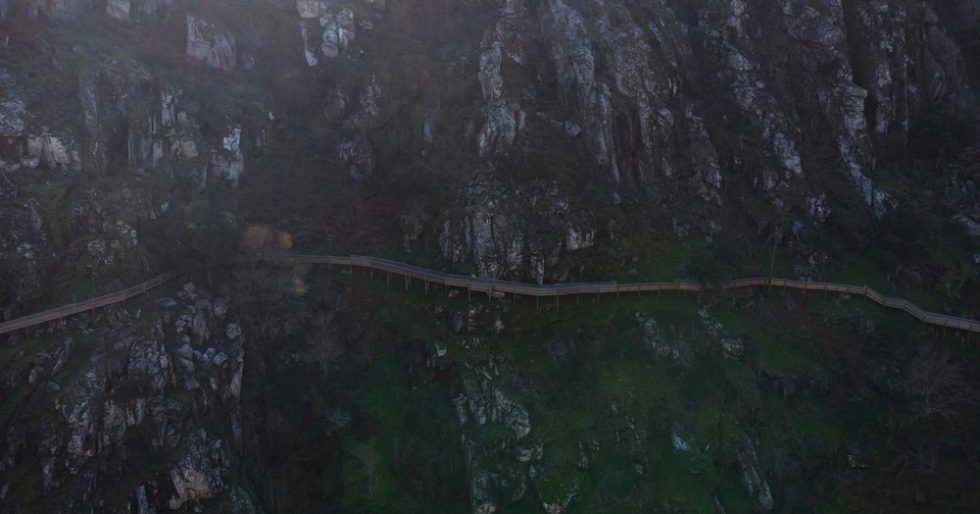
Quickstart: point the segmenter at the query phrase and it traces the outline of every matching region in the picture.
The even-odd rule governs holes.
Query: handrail
[[[168,272],[126,289],[94,298],[62,306],[0,323],[0,334],[8,333],[64,318],[76,314],[92,310],[124,301],[130,298],[144,293],[176,277],[176,272]]]
[[[837,283],[765,277],[754,277],[732,280],[713,286],[706,286],[697,281],[681,279],[670,282],[629,283],[601,282],[549,284],[532,284],[495,279],[470,277],[431,270],[382,258],[354,255],[348,257],[334,256],[300,255],[294,254],[286,257],[289,262],[310,264],[329,263],[377,270],[448,287],[457,287],[491,295],[499,293],[539,297],[557,297],[585,294],[608,294],[675,291],[698,292],[714,289],[732,289],[762,286],[853,294],[865,297],[876,304],[905,312],[925,323],[950,328],[980,333],[980,321],[925,311],[906,299],[884,295],[869,287]]]
[[[884,307],[903,311],[925,323],[950,328],[980,333],[980,321],[926,311],[905,299],[883,295],[869,287],[828,282],[762,277],[754,277],[732,280],[711,287],[693,280],[680,279],[669,282],[626,283],[610,282],[594,282],[547,284],[533,284],[495,279],[471,277],[441,272],[382,258],[356,255],[344,256],[292,254],[286,255],[273,255],[261,254],[253,257],[259,260],[283,260],[292,264],[322,264],[366,268],[406,277],[406,285],[411,278],[448,287],[465,288],[471,292],[485,293],[489,296],[499,293],[538,297],[556,297],[589,294],[610,294],[677,291],[686,292],[701,292],[714,289],[724,290],[760,286],[854,294],[862,296]],[[0,335],[120,302],[154,288],[174,278],[177,274],[169,272],[122,291],[71,304],[0,323]]]

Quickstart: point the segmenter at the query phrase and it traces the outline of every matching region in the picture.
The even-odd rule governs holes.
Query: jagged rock
[[[517,461],[521,462],[528,462],[542,459],[544,447],[542,441],[535,441],[529,446],[522,446],[518,447]]]
[[[725,356],[729,358],[736,358],[740,357],[744,349],[744,346],[741,338],[722,338],[720,344]]]
[[[111,17],[123,21],[130,21],[131,0],[106,0],[106,14]]]
[[[320,0],[296,0],[296,9],[301,18],[310,19],[319,18],[322,14],[326,14],[327,3]]]
[[[44,229],[44,220],[38,211],[36,203],[29,201],[19,205],[0,206],[0,219],[4,219],[7,229],[0,233],[0,257],[7,262],[20,262],[15,273],[6,272],[4,276],[14,296],[14,306],[22,302],[28,302],[41,296],[42,292],[44,262],[52,257],[53,253],[49,239]]]
[[[668,358],[685,366],[690,366],[693,358],[693,352],[689,344],[684,340],[677,338],[670,338],[665,334],[656,320],[652,317],[648,317],[640,313],[635,313],[634,317],[640,324],[643,341],[654,353],[657,357],[664,358]]]
[[[3,99],[0,103],[0,136],[9,137],[18,137],[23,135],[26,126],[24,119],[27,114],[26,108],[23,100],[18,97]],[[8,84],[2,84],[6,87],[10,87]]]
[[[212,311],[214,316],[219,319],[222,319],[227,313],[229,309],[228,302],[226,299],[220,298],[214,302]],[[230,339],[234,339],[231,336]]]
[[[418,209],[412,209],[400,216],[400,226],[402,233],[402,247],[408,253],[412,252],[414,246],[424,231],[427,223],[426,215]]]
[[[562,483],[557,498],[552,494],[548,495],[544,494],[539,491],[539,497],[542,507],[547,514],[563,514],[568,508],[578,494],[578,483],[567,484]]]
[[[354,139],[345,140],[341,143],[339,149],[340,159],[346,164],[349,174],[352,179],[360,181],[372,175],[375,166],[372,146],[365,136],[361,136]]]
[[[594,245],[595,234],[590,231],[580,231],[573,227],[569,226],[566,231],[565,238],[565,248],[570,251],[573,251],[590,248]]]
[[[195,353],[191,345],[184,343],[177,351],[178,359],[178,363],[186,375],[193,375],[195,371],[194,356]]]
[[[208,321],[208,316],[206,312],[202,310],[195,313],[191,327],[191,336],[197,341],[203,341],[209,338],[210,332]]]
[[[480,470],[470,479],[470,500],[473,514],[492,514],[497,512],[498,506],[493,500],[489,491],[490,483],[490,476],[485,470]]]
[[[531,426],[529,416],[526,410],[519,404],[507,398],[499,388],[494,391],[494,399],[496,403],[495,410],[499,412],[503,419],[504,424],[513,431],[518,439],[526,437],[531,432]]]
[[[130,375],[135,377],[142,376],[146,378],[146,382],[150,384],[153,391],[158,394],[164,393],[167,385],[171,379],[171,373],[170,360],[162,345],[157,341],[150,339],[143,339],[132,345],[128,365],[128,371]]]
[[[498,315],[494,320],[490,328],[491,332],[496,335],[499,335],[503,333],[505,328],[503,321]]]
[[[954,221],[965,229],[966,233],[972,237],[980,237],[980,223],[963,214],[958,214],[953,217]]]
[[[233,34],[204,19],[192,14],[187,14],[186,18],[187,34],[186,54],[201,61],[214,68],[230,71],[236,67],[237,61],[237,54],[236,39]]]
[[[57,21],[64,22],[75,20],[91,9],[93,3],[89,0],[49,0],[44,2],[31,2],[30,7],[38,11],[45,16]]]
[[[174,307],[178,304],[176,300],[168,297],[163,297],[165,298],[160,298],[154,301],[154,304],[162,308],[170,308]]]
[[[308,66],[313,67],[319,64],[319,58],[336,59],[349,49],[356,36],[355,21],[355,13],[347,7],[337,9],[334,5],[323,1],[299,0],[296,5],[300,18],[300,34],[304,44],[304,55]]]
[[[135,494],[137,503],[137,514],[155,514],[156,510],[151,506],[148,499],[145,485],[140,485],[136,490]]]
[[[223,492],[228,460],[222,441],[199,434],[179,420],[192,416],[204,419],[214,416],[213,406],[222,402],[220,421],[231,420],[230,429],[240,443],[242,430],[237,420],[244,356],[241,341],[207,341],[209,362],[196,365],[201,356],[194,350],[187,335],[165,330],[163,311],[154,317],[125,315],[126,309],[116,309],[108,315],[89,320],[90,334],[66,338],[52,350],[35,354],[23,376],[32,370],[46,394],[27,397],[31,401],[51,401],[53,411],[59,413],[61,423],[44,422],[35,450],[40,455],[51,455],[36,469],[33,481],[55,495],[68,494],[61,486],[71,477],[82,476],[81,489],[71,491],[72,497],[102,498],[101,477],[118,469],[133,449],[130,445],[144,436],[129,433],[152,434],[151,450],[168,455],[181,446],[184,456],[170,471],[148,462],[143,484],[132,493],[134,508],[142,512],[155,512],[173,505],[191,503]],[[190,328],[199,313],[207,313],[212,309],[208,294],[188,285],[178,300],[161,302],[160,310],[184,312],[184,318],[169,314]],[[93,352],[86,360],[69,365],[79,336]],[[153,482],[164,473],[172,478],[174,497],[163,497]],[[175,383],[196,391],[193,400],[174,390]],[[236,368],[232,376],[217,371],[234,358]],[[207,334],[213,333],[216,321],[205,316]],[[4,468],[9,452],[0,456],[0,471]],[[23,427],[23,422],[11,417],[11,427]],[[197,374],[211,387],[202,389]],[[133,429],[149,423],[149,427]]]
[[[372,73],[369,81],[362,90],[358,100],[364,115],[369,118],[377,118],[381,113],[381,107],[380,103],[382,98],[382,91],[381,84],[377,75]]]
[[[80,155],[70,135],[58,136],[47,134],[36,136],[32,135],[27,138],[27,152],[30,157],[36,159],[40,163],[55,169],[80,171],[82,166]]]
[[[452,329],[454,333],[460,333],[463,329],[466,323],[466,317],[460,312],[456,312],[454,311],[451,316],[452,316]]]
[[[222,139],[220,148],[211,151],[210,156],[211,173],[226,180],[233,187],[237,187],[240,179],[245,170],[244,154],[241,148],[242,129],[240,125],[229,123],[229,132]]]
[[[112,54],[92,50],[133,33],[154,36],[174,29],[173,20],[149,23],[171,0],[107,0],[104,12],[67,27],[49,29],[34,22],[69,21],[100,5],[87,0],[0,1],[0,19],[27,27],[0,36],[0,47],[15,73],[0,72],[0,305],[7,319],[41,303],[52,283],[84,278],[111,288],[163,270],[164,259],[143,249],[158,222],[183,226],[189,199],[217,200],[193,189],[239,183],[252,142],[269,156],[295,153],[298,167],[322,160],[326,174],[338,156],[341,172],[368,183],[351,188],[384,191],[390,179],[407,180],[404,205],[378,207],[401,227],[402,248],[426,256],[437,248],[457,271],[542,282],[572,280],[612,267],[642,269],[632,231],[697,236],[737,229],[766,235],[782,224],[793,252],[816,240],[822,225],[838,227],[886,212],[898,196],[874,182],[894,155],[902,155],[921,114],[954,111],[970,121],[975,97],[959,45],[976,29],[976,9],[965,2],[906,2],[815,0],[580,1],[552,0],[453,4],[444,17],[442,1],[384,14],[385,0],[350,2],[299,0],[285,10],[202,5],[184,19],[185,5],[172,12],[187,26],[186,54],[221,70],[254,69],[263,73],[207,73],[203,81],[170,71],[169,36]],[[250,441],[238,418],[245,362],[242,332],[226,300],[211,301],[203,288],[182,291],[135,316],[114,308],[77,324],[79,342],[36,353],[31,335],[16,334],[15,381],[38,385],[27,401],[56,403],[53,433],[4,444],[38,456],[29,473],[34,488],[62,495],[70,482],[89,506],[112,511],[94,491],[106,484],[104,469],[117,468],[128,438],[146,429],[162,462],[173,464],[199,424],[229,429],[238,448],[249,452]],[[496,420],[509,428],[499,450],[509,464],[529,464],[527,475],[549,476],[531,429],[525,398],[536,391],[509,382],[494,355],[471,371],[475,377],[457,407],[465,431]],[[684,363],[702,334],[726,357],[739,358],[745,346],[705,312],[688,327],[674,327],[640,315],[633,329],[654,358]],[[507,496],[522,496],[528,482],[467,456],[475,509],[508,510]],[[468,353],[491,353],[504,326],[494,312],[473,308],[446,319]],[[969,167],[949,171],[948,219],[978,237],[975,176]],[[155,469],[140,480],[129,510],[155,511],[169,501],[169,485],[154,482],[170,470]],[[774,508],[768,481],[783,472],[752,456],[743,467],[759,509]],[[625,422],[621,436],[639,474],[654,467],[640,459],[644,430],[622,405],[613,409]],[[343,317],[357,315],[358,295],[329,293],[325,302]],[[440,373],[461,363],[439,342],[427,363]],[[562,492],[539,500],[551,511],[564,511],[572,483],[559,483]],[[564,340],[550,347],[555,363],[573,361],[575,342]],[[275,169],[258,160],[246,179],[261,184]],[[594,453],[583,441],[580,468],[592,466]],[[179,508],[194,509],[195,484]],[[386,56],[382,44],[404,44],[404,50]],[[9,471],[18,461],[5,453],[0,471]],[[310,71],[292,55],[301,43]],[[854,326],[865,336],[875,328],[859,319]],[[57,337],[58,325],[39,330],[40,337]],[[696,439],[677,431],[681,448]],[[80,202],[86,188],[97,192]]]
[[[230,503],[232,511],[237,514],[259,514],[262,512],[251,495],[240,487],[233,487],[231,491],[231,499]]]
[[[690,443],[685,440],[677,434],[671,434],[671,445],[675,450],[685,452],[689,452],[693,449]]]
[[[742,473],[743,484],[748,492],[749,495],[755,498],[759,508],[765,511],[773,510],[774,505],[774,500],[767,481],[762,478],[757,470],[758,464],[758,458],[754,447],[750,441],[746,439],[737,453],[738,460]]]
[[[234,372],[229,382],[228,388],[225,396],[229,397],[237,401],[241,397],[242,377],[244,369],[244,354],[240,351],[236,358]]]
[[[170,470],[170,479],[175,493],[167,502],[168,507],[174,510],[181,508],[186,502],[194,502],[210,498],[223,488],[227,469],[227,457],[221,440],[211,440],[203,429],[192,433],[186,443],[186,448],[183,458]]]

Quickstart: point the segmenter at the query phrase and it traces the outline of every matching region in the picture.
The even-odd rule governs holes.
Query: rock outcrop
[[[106,495],[128,492],[131,504],[146,512],[197,504],[217,496],[229,497],[226,479],[236,441],[244,348],[242,336],[226,337],[225,327],[233,314],[217,307],[228,303],[188,284],[173,298],[161,298],[149,306],[113,309],[73,318],[54,331],[36,331],[16,344],[19,357],[3,366],[1,386],[4,396],[15,402],[0,449],[0,475],[5,477],[0,487],[51,511],[71,510],[73,504],[101,505],[106,512],[122,512],[124,507]],[[181,456],[174,463],[167,457],[171,455]]]
[[[214,68],[229,71],[235,69],[237,62],[237,55],[236,38],[232,33],[220,27],[215,23],[191,14],[187,14],[187,44],[186,51],[189,56],[202,61]]]
[[[893,272],[954,298],[976,282],[977,252],[971,247],[938,268],[921,244],[980,237],[980,171],[977,139],[976,2],[964,0],[525,0],[400,2],[312,0],[236,3],[171,0],[0,0],[0,320],[107,292],[174,268],[224,288],[241,277],[215,267],[239,261],[234,244],[244,223],[266,223],[297,234],[297,248],[340,248],[352,252],[399,251],[455,272],[544,283],[602,277],[691,273],[668,252],[727,259],[704,249],[745,243],[752,262],[784,253],[808,266],[830,268],[834,255],[889,236],[908,249]],[[332,437],[349,425],[370,433],[361,398],[322,399],[318,385],[379,360],[341,346],[337,332],[349,330],[349,347],[406,336],[374,318],[355,317],[369,302],[351,290],[333,291],[311,316],[302,303],[326,292],[299,273],[250,285],[290,292],[280,320],[240,320],[227,300],[190,285],[155,304],[131,303],[10,337],[0,378],[4,414],[0,442],[0,511],[14,511],[33,501],[44,511],[255,511],[246,482],[232,472],[260,441],[275,455],[302,454],[314,444],[261,440],[307,425]],[[506,350],[508,299],[495,297],[499,311],[471,305],[450,313],[433,348],[408,357],[413,392],[423,369],[452,383],[433,411],[448,410],[447,431],[460,446],[460,457],[432,465],[466,477],[464,492],[472,512],[500,512],[517,503],[565,513],[586,499],[588,474],[604,474],[602,439],[636,490],[660,492],[659,473],[701,475],[712,427],[652,415],[647,395],[620,386],[644,382],[627,374],[638,360],[676,381],[695,375],[701,359],[719,357],[719,390],[735,389],[750,416],[716,421],[732,451],[719,457],[757,510],[783,509],[784,458],[750,426],[763,387],[793,395],[792,371],[735,373],[766,351],[748,334],[727,332],[705,309],[688,323],[644,311],[618,321],[637,354],[615,359],[616,370],[596,370],[577,333],[550,340],[540,357],[552,363],[528,371]],[[331,458],[357,462],[357,471],[331,469],[341,490],[365,489],[350,510],[392,510],[392,504],[374,503],[394,481],[375,473],[418,446],[388,448],[372,433],[357,445],[330,445]],[[608,433],[590,433],[594,418],[559,447],[548,435],[549,389],[564,373],[600,378],[579,396],[606,394],[599,409]],[[292,413],[271,409],[257,428],[240,415],[246,365],[277,378],[314,361],[318,372]],[[245,359],[251,331],[263,332],[275,357]],[[681,419],[688,407],[666,382],[656,398]],[[386,428],[430,415],[411,403],[411,416],[387,404]],[[907,218],[938,217],[927,236],[904,230]],[[609,511],[659,510],[664,505],[645,499]],[[316,356],[281,347],[308,336]],[[652,470],[654,454],[678,469]],[[717,497],[690,510],[723,509]],[[766,354],[773,367],[797,360]],[[266,462],[249,463],[261,480]],[[950,303],[966,311],[977,301]]]

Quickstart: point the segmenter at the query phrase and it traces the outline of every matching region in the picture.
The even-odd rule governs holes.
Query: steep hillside
[[[384,295],[359,278],[251,265],[239,257],[260,250],[377,255],[456,272],[537,282],[695,278],[709,283],[744,275],[777,275],[865,284],[953,316],[980,318],[980,134],[977,108],[980,8],[973,0],[246,0],[0,0],[0,320],[105,293],[172,269],[191,286],[5,339],[0,427],[0,512],[210,510],[324,511],[445,510],[563,512],[808,510],[970,512],[977,506],[965,477],[976,476],[975,354],[963,336],[937,333],[842,298],[808,299],[757,292],[735,299],[620,301],[535,317],[521,307]],[[918,417],[920,376],[954,397],[954,407]]]

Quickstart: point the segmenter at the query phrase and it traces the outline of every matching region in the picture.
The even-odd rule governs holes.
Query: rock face
[[[211,152],[211,173],[226,180],[234,186],[236,186],[245,169],[244,156],[242,150],[242,128],[238,125],[228,126],[228,133],[222,138],[220,146]]]
[[[688,322],[660,321],[641,311],[625,317],[635,322],[636,341],[615,343],[617,350],[627,346],[639,350],[619,357],[636,362],[611,370],[590,362],[606,352],[618,352],[601,344],[592,346],[587,330],[554,339],[535,339],[533,372],[525,372],[530,362],[502,350],[498,340],[486,333],[507,334],[506,328],[498,328],[500,312],[510,309],[506,298],[494,306],[470,305],[463,311],[438,312],[437,317],[456,334],[451,340],[431,345],[426,362],[434,371],[445,372],[451,362],[460,367],[461,382],[452,401],[466,467],[466,486],[472,513],[508,512],[518,505],[538,504],[543,512],[598,511],[597,504],[614,503],[626,512],[654,510],[657,495],[626,493],[598,501],[590,495],[590,477],[609,469],[608,455],[615,454],[623,481],[628,476],[640,483],[653,477],[664,463],[655,453],[665,451],[689,465],[713,459],[719,450],[728,456],[721,460],[732,495],[713,497],[714,505],[751,504],[756,511],[771,511],[781,504],[770,484],[781,476],[758,448],[763,444],[742,421],[732,419],[732,441],[721,442],[707,430],[686,426],[660,394],[626,385],[650,380],[648,373],[627,371],[632,366],[655,368],[672,380],[653,379],[668,388],[677,387],[676,380],[696,370],[694,362],[708,357],[721,360],[742,358],[743,344],[703,306]],[[541,386],[556,377],[540,370],[575,369],[569,375],[585,374],[585,391],[567,396],[566,417],[550,418],[543,413],[564,400],[571,377],[561,380],[554,395]],[[599,399],[602,414],[594,417],[581,404]],[[713,406],[704,408],[714,420],[718,413]],[[590,323],[572,322],[575,327],[588,327]],[[579,432],[571,426],[581,423]]]
[[[159,15],[173,4],[173,0],[107,0],[106,5],[106,14],[111,17],[124,22],[153,22],[157,21]]]
[[[879,163],[907,136],[911,113],[939,105],[956,108],[972,101],[956,44],[936,28],[937,17],[929,6],[910,7],[857,2],[845,9],[839,2],[758,2],[710,0],[679,5],[671,2],[649,2],[641,8],[614,1],[583,5],[556,0],[533,6],[519,0],[503,2],[481,37],[479,62],[473,64],[482,92],[482,123],[474,135],[480,170],[460,203],[474,211],[473,222],[460,223],[453,212],[439,230],[444,257],[451,260],[472,260],[483,275],[518,274],[535,276],[533,261],[541,261],[526,222],[508,223],[506,214],[493,214],[505,202],[507,214],[521,208],[529,184],[499,186],[492,196],[484,193],[517,154],[534,154],[542,132],[549,132],[548,144],[584,145],[616,202],[624,195],[646,197],[652,211],[662,210],[679,236],[693,230],[712,235],[725,228],[726,221],[709,213],[726,211],[723,188],[746,186],[775,207],[767,217],[754,220],[765,231],[775,218],[788,216],[798,224],[822,226],[834,212],[823,185],[839,179],[850,183],[854,203],[864,203],[871,217],[880,217],[898,204],[893,195],[874,181]],[[837,163],[829,168],[808,158],[816,146],[836,155]],[[578,193],[562,191],[576,210],[591,210]],[[540,110],[536,104],[543,95],[558,101],[550,111]],[[558,225],[552,230],[569,235],[579,232],[579,227]],[[573,236],[558,254],[579,249]],[[908,25],[909,16],[925,21],[920,30]],[[805,86],[794,83],[792,77],[813,77]],[[915,60],[916,48],[924,48],[926,60]],[[544,90],[540,80],[546,75],[554,89]],[[789,48],[771,45],[778,39]],[[933,51],[946,57],[929,58]]]
[[[78,18],[91,9],[92,3],[88,0],[57,0],[33,1],[27,2],[29,10],[42,15],[58,22],[66,22],[74,20]]]
[[[414,160],[450,185],[428,199],[412,192],[392,220],[411,219],[408,250],[438,246],[444,259],[487,276],[513,276],[541,281],[563,279],[566,262],[642,227],[678,236],[720,236],[748,227],[761,234],[774,234],[814,262],[825,259],[810,241],[831,226],[856,220],[869,226],[902,204],[902,198],[878,179],[896,166],[919,122],[933,112],[956,111],[975,118],[974,80],[964,64],[960,35],[976,28],[975,8],[967,2],[750,0],[632,1],[505,0],[479,5],[452,6],[441,0],[416,10],[388,9],[384,2],[303,0],[236,13],[222,8],[190,10],[185,1],[113,0],[105,4],[108,15],[165,38],[184,30],[185,54],[223,72],[260,70],[277,85],[250,81],[250,105],[290,105],[303,133],[324,133],[282,151],[297,155],[331,156],[354,182],[383,184]],[[154,82],[150,69],[128,74],[88,65],[79,78],[83,134],[65,124],[32,118],[33,99],[9,92],[0,103],[0,131],[22,140],[0,148],[4,167],[107,170],[125,140],[127,165],[140,170],[169,169],[204,188],[209,176],[235,187],[253,149],[267,144],[268,132],[224,105],[207,115],[179,104],[221,105]],[[24,2],[51,18],[68,19],[86,12],[87,2]],[[380,48],[410,49],[402,59]],[[430,83],[449,84],[435,89],[419,86]],[[161,107],[148,89],[160,91]],[[277,96],[286,87],[291,98]]]
[[[496,494],[501,488],[510,490],[512,494],[506,501],[517,501],[525,495],[529,486],[528,468],[533,476],[534,463],[542,458],[543,442],[527,436],[532,433],[532,423],[526,408],[513,398],[508,389],[518,384],[507,384],[506,373],[501,375],[500,363],[491,361],[485,369],[473,370],[484,378],[464,381],[462,394],[453,400],[459,424],[465,429],[462,441],[467,461],[471,510],[475,513],[491,513],[499,511],[501,500]],[[514,445],[504,449],[492,462],[479,457],[483,450],[477,442],[468,439],[467,433],[476,434],[489,424],[501,424],[513,434]]]
[[[176,510],[189,502],[195,503],[211,498],[222,491],[225,486],[224,481],[228,466],[227,457],[220,439],[212,442],[208,440],[207,433],[202,430],[192,433],[185,455],[171,471],[170,475],[175,494],[167,501],[167,505],[171,510]]]
[[[282,224],[311,246],[342,240],[354,250],[390,248],[479,276],[551,282],[640,270],[655,243],[707,239],[786,248],[810,264],[830,262],[827,248],[875,240],[878,226],[920,199],[947,222],[941,231],[975,239],[980,233],[980,170],[976,139],[976,2],[964,0],[523,0],[406,2],[309,0],[231,3],[178,0],[106,0],[42,0],[0,0],[0,319],[131,284],[179,265],[197,273],[213,260],[231,262],[242,219]],[[52,512],[95,511],[226,510],[223,501],[249,512],[248,495],[229,474],[250,438],[239,414],[248,326],[225,300],[190,287],[160,305],[114,309],[12,342],[0,387],[7,415],[0,445],[0,511],[27,497]],[[550,513],[574,509],[581,471],[595,464],[598,442],[584,435],[572,448],[546,448],[535,413],[549,398],[509,375],[513,357],[490,350],[485,360],[466,365],[445,407],[457,418],[463,458],[444,467],[465,476],[471,511],[495,512],[523,499]],[[680,332],[663,318],[641,312],[621,324],[649,363],[693,375],[699,350],[735,367],[755,358],[752,337],[720,332],[706,311]],[[772,492],[783,469],[767,470],[766,448],[750,438],[734,438],[740,451],[727,457],[758,510],[783,508]],[[642,411],[628,394],[607,406],[615,442],[637,475],[649,476],[649,428],[635,419]],[[501,313],[480,328],[473,322],[486,313],[474,305],[453,315],[445,331],[459,337],[422,358],[432,363],[481,348],[481,337],[507,334]],[[660,420],[672,435],[660,450],[698,456],[705,446],[677,420]],[[973,249],[967,262],[950,267],[939,288],[969,290]],[[358,295],[347,290],[330,298],[330,316],[358,311]],[[367,441],[356,457],[371,476],[383,458],[369,451],[377,441]],[[332,430],[353,422],[340,408],[315,419]],[[547,357],[561,363],[575,355],[574,341],[560,340]],[[334,374],[337,348],[322,349],[322,367]],[[503,445],[480,446],[484,430],[500,432]],[[315,295],[317,289],[291,276],[292,292]],[[277,354],[270,368],[305,357]],[[285,427],[271,413],[263,432]],[[358,336],[379,324],[357,320]],[[291,331],[269,327],[274,343]],[[383,510],[369,500],[350,510]],[[543,464],[556,453],[562,466]],[[615,392],[617,376],[603,384]],[[301,455],[304,448],[275,448]]]
[[[32,498],[35,505],[46,505],[54,510],[85,498],[86,503],[104,505],[107,512],[122,512],[121,505],[104,497],[110,491],[96,485],[110,480],[115,490],[128,491],[132,502],[145,512],[193,506],[220,494],[227,496],[226,481],[232,448],[237,445],[234,427],[239,427],[239,402],[244,346],[242,337],[225,338],[223,324],[231,312],[218,315],[216,299],[198,289],[155,302],[164,307],[148,315],[142,310],[109,309],[93,316],[83,315],[70,320],[67,327],[81,332],[77,339],[67,335],[64,329],[31,337],[20,343],[29,355],[4,365],[1,385],[5,398],[16,391],[27,391],[20,403],[23,414],[9,417],[4,441],[0,448],[0,468],[5,488],[17,490],[20,498]],[[194,428],[195,420],[208,420],[208,429]],[[179,455],[174,463],[160,456]],[[15,469],[25,471],[14,476],[10,472]]]
[[[375,9],[362,11],[323,0],[296,0],[296,11],[300,19],[300,35],[303,42],[304,57],[308,66],[316,67],[322,59],[329,61],[349,54],[357,33],[357,23],[363,28],[370,29],[373,25],[370,20],[374,17],[372,11],[378,9],[377,2],[373,2]],[[363,16],[363,20],[354,21]],[[385,9],[382,2],[380,9]]]
[[[0,97],[0,167],[7,174],[0,189],[4,215],[0,222],[0,253],[8,264],[0,272],[5,286],[0,294],[6,306],[28,309],[27,301],[34,299],[59,272],[53,266],[62,266],[61,276],[88,277],[99,280],[112,275],[134,283],[146,277],[146,258],[139,228],[143,220],[158,220],[171,208],[166,192],[141,185],[142,177],[152,176],[177,189],[204,190],[210,172],[220,181],[234,187],[244,171],[247,147],[242,124],[224,117],[208,122],[214,131],[205,135],[185,106],[189,99],[180,92],[156,85],[139,65],[99,60],[82,65],[73,81],[78,85],[77,95],[69,96],[57,110],[77,111],[79,124],[53,130],[51,110],[44,107],[35,91],[22,89],[8,72],[0,69],[0,81],[5,84]],[[85,186],[86,178],[114,176],[115,188]],[[58,265],[53,252],[61,252],[70,257]],[[80,187],[68,187],[64,180],[79,180]],[[119,177],[119,169],[127,169],[126,177]]]
[[[228,71],[235,69],[237,62],[236,38],[233,34],[220,28],[214,23],[191,14],[187,14],[187,45],[186,49],[187,55],[206,63],[211,67]]]
[[[21,204],[5,205],[0,210],[7,224],[7,232],[0,236],[0,257],[6,262],[23,262],[22,266],[5,273],[4,277],[10,291],[12,303],[23,304],[42,297],[45,286],[43,277],[46,264],[54,257],[47,234],[43,230],[44,221],[36,209],[36,203],[29,200]]]

